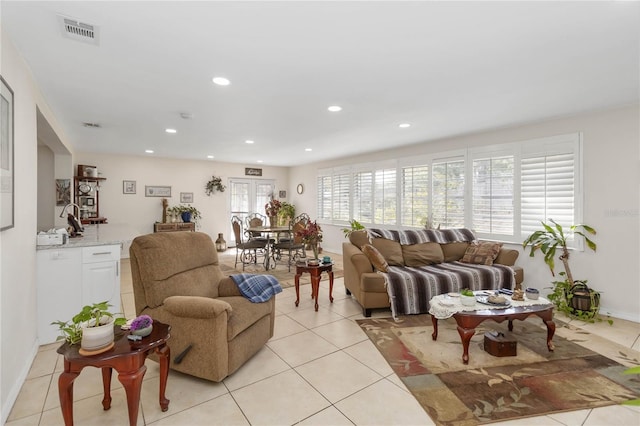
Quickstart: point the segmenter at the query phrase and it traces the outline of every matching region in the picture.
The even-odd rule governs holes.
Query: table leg
[[[333,289],[334,275],[332,270],[330,270],[328,271],[329,277],[329,298],[331,303],[333,303],[334,298],[333,300],[332,293]]]
[[[297,272],[294,278],[295,285],[296,297],[295,306],[297,307],[299,304],[299,281],[301,274]]]
[[[59,392],[59,397],[65,426],[73,426],[73,382],[79,374],[79,372],[75,372],[73,373],[69,371],[70,367],[69,362],[65,360],[65,371],[60,374],[58,382]]]
[[[110,389],[112,374],[112,367],[102,367],[102,371],[104,394],[102,404],[104,410],[109,410],[111,406],[112,399],[110,393]]]
[[[118,379],[122,384],[126,392],[130,426],[136,426],[139,408],[141,387],[144,375],[146,371],[146,366],[142,365],[138,370],[130,373],[119,373]]]
[[[463,347],[463,355],[462,359],[464,364],[468,364],[469,358],[469,345],[471,339],[475,333],[475,329],[466,329],[459,326],[458,325],[457,329],[462,341]]]
[[[432,338],[434,341],[437,340],[438,332],[438,320],[435,316],[431,315],[432,322],[433,328],[434,330],[432,334]]]
[[[511,333],[513,330],[513,320],[509,319],[508,322],[508,329]]]
[[[169,346],[165,344],[155,349],[155,352],[159,355],[160,371],[159,403],[163,412],[167,412],[170,400],[166,398],[165,394],[168,375],[169,370],[170,350]]]
[[[550,351],[554,351],[555,347],[552,341],[555,331],[556,327],[554,321],[552,320],[544,320],[545,325],[546,323],[547,329],[547,342],[548,350]]]
[[[312,293],[315,299],[315,311],[318,311],[318,306],[319,308],[318,302],[319,290],[320,276],[312,273],[311,275]]]

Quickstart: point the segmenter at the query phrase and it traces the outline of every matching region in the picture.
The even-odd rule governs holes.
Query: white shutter
[[[511,237],[514,233],[514,155],[497,157],[489,156],[483,158],[474,159],[472,166],[473,179],[472,184],[472,229],[479,234],[507,235]]]
[[[352,204],[353,208],[353,218],[359,222],[369,224],[373,223],[373,171],[362,171],[360,172],[354,173],[353,187],[352,196],[353,200]]]
[[[401,197],[401,225],[412,227],[423,227],[427,222],[429,215],[429,165],[423,165],[421,166],[411,166],[402,168],[400,189]]]
[[[332,183],[332,220],[337,221],[349,221],[350,201],[350,173],[342,173],[333,176]]]
[[[374,223],[379,224],[384,224],[395,225],[397,222],[396,214],[397,210],[397,190],[396,186],[397,178],[397,173],[396,168],[389,168],[376,170],[374,176]]]
[[[318,220],[325,221],[330,221],[332,217],[332,212],[331,208],[332,204],[332,195],[331,176],[318,176],[317,181],[317,214]]]
[[[432,204],[433,224],[442,228],[451,228],[464,227],[465,189],[465,163],[463,158],[433,161],[432,170]]]

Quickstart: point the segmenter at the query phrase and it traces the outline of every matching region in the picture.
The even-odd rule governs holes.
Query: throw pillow
[[[461,262],[473,264],[489,265],[493,265],[493,262],[498,255],[502,246],[502,243],[490,242],[481,242],[472,244],[467,248],[464,255],[461,260]]]
[[[361,250],[367,257],[376,269],[383,272],[387,272],[389,266],[385,259],[379,251],[373,246],[369,244],[363,245]]]
[[[427,243],[423,243],[407,245],[402,245],[402,249],[405,265],[411,267],[425,266],[438,263],[443,263],[444,257],[440,244],[433,242],[429,242]]]
[[[394,266],[404,266],[404,260],[401,246],[399,242],[383,238],[373,238],[371,245],[377,249],[382,255],[389,265]]]
[[[444,262],[451,262],[460,260],[464,255],[470,243],[466,242],[452,242],[454,243],[441,244],[441,248],[443,252],[444,258]]]

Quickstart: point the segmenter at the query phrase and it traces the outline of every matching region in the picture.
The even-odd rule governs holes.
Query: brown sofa
[[[136,310],[138,315],[145,314],[171,326],[171,337],[168,342],[172,356],[170,367],[187,374],[218,382],[231,374],[262,348],[265,343],[273,336],[275,316],[275,297],[264,303],[252,303],[241,294],[236,284],[229,277],[224,277],[220,269],[214,243],[207,234],[196,232],[177,232],[144,235],[134,238],[130,248],[130,259]],[[192,345],[180,362],[176,363],[176,357]]]
[[[354,296],[363,309],[363,316],[370,317],[372,309],[390,307],[390,302],[385,282],[385,276],[377,272],[373,264],[360,248],[365,244],[370,244],[377,248],[380,253],[390,265],[404,265],[403,252],[405,257],[410,253],[410,249],[420,245],[403,246],[398,242],[383,238],[370,238],[368,231],[354,231],[349,236],[349,242],[343,242],[344,281],[347,293]],[[520,253],[513,249],[501,248],[493,263],[510,266],[515,274],[516,288],[520,288],[524,277],[523,268],[514,265]],[[455,242],[448,244],[440,244],[443,254],[444,262],[451,262],[460,261],[470,243],[460,242]],[[477,290],[473,285],[462,286]],[[413,258],[416,254],[414,249]]]

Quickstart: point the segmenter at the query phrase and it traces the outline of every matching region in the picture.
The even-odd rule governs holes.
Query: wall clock
[[[298,194],[302,194],[304,191],[304,187],[302,183],[301,183],[297,185],[297,189],[296,189]]]

